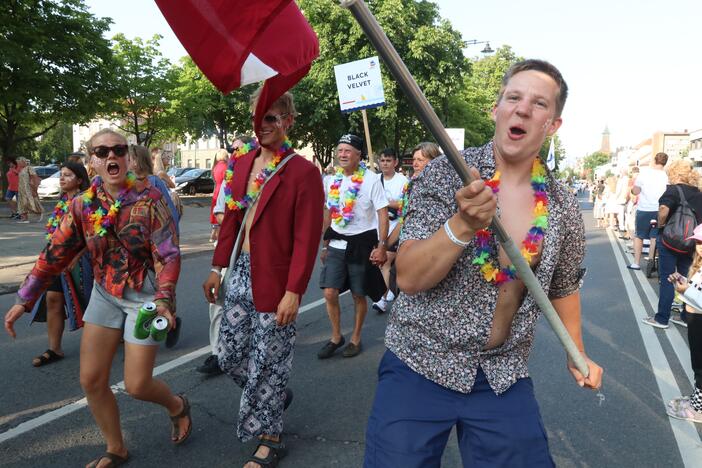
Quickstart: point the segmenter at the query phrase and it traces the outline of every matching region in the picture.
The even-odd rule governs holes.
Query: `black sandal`
[[[47,349],[45,352],[38,356],[33,359],[32,364],[35,367],[40,367],[44,365],[59,361],[65,357],[55,353],[52,349]]]
[[[179,393],[178,397],[182,399],[183,403],[183,409],[178,415],[170,417],[172,424],[172,435],[171,439],[174,444],[177,445],[181,444],[187,440],[190,435],[192,431],[192,419],[190,413],[190,406],[189,402],[185,396]],[[189,419],[190,423],[187,430],[185,434],[177,438],[179,433],[180,433],[180,429],[178,424],[179,420],[186,417]]]
[[[259,443],[253,453],[246,462],[247,463],[251,462],[259,464],[261,468],[275,468],[281,459],[287,454],[285,446],[281,440],[277,442],[266,439],[259,439]],[[264,458],[256,457],[256,453],[261,446],[265,446],[270,449],[268,455]]]
[[[105,467],[109,468],[113,468],[118,467],[127,463],[129,459],[129,453],[124,458],[118,455],[110,452],[106,452],[95,460],[92,461],[88,466],[89,468],[93,468],[98,466],[101,460],[107,458],[109,462]]]

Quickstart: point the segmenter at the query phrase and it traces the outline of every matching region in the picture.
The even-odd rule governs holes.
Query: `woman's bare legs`
[[[125,363],[124,367],[125,389],[134,398],[159,404],[167,409],[170,416],[178,415],[184,409],[184,403],[182,399],[171,392],[170,388],[162,381],[152,377],[158,346],[154,345],[143,345],[125,342]],[[179,439],[186,433],[191,422],[188,418],[182,418],[178,421],[180,432]]]
[[[114,329],[86,323],[84,327],[81,343],[80,362],[80,383],[86,394],[89,407],[107,445],[107,451],[122,456],[127,456],[127,450],[122,437],[119,415],[119,411],[115,397],[109,386],[109,379],[112,361],[123,334],[122,329]],[[108,462],[104,458],[101,462]]]

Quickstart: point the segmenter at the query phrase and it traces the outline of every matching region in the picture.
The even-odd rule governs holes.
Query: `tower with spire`
[[[608,155],[611,155],[610,144],[610,133],[607,125],[606,125],[602,134],[602,139],[600,151],[601,152]]]

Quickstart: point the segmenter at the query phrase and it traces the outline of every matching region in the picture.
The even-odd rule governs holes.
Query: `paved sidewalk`
[[[46,216],[53,208],[55,201],[43,200],[45,215],[42,222],[33,221],[29,224],[18,224],[13,220],[8,218],[9,210],[6,203],[0,203],[0,294],[7,294],[16,292],[20,284],[31,269],[39,254],[45,245],[45,228]],[[181,249],[183,255],[209,250],[214,247],[209,242],[210,228],[209,219],[210,197],[182,197],[184,207],[183,216],[180,221]]]

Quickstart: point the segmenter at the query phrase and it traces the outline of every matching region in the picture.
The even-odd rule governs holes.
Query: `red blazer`
[[[295,155],[267,182],[259,199],[257,209],[248,235],[251,253],[251,272],[254,306],[258,312],[275,312],[286,290],[302,295],[306,290],[316,259],[322,231],[324,196],[321,174],[314,165],[299,155]],[[228,267],[233,247],[243,219],[243,212],[226,209],[212,263],[215,266]],[[236,200],[243,198],[255,157],[259,154],[260,149],[243,156],[234,167],[232,198]]]

